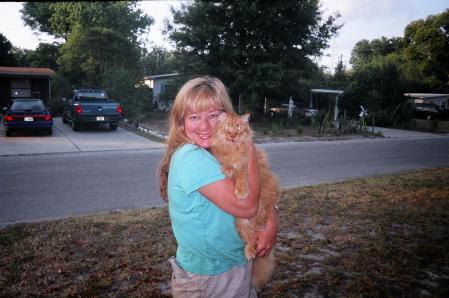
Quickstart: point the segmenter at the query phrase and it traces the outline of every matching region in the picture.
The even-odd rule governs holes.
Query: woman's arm
[[[279,216],[277,208],[273,208],[272,212],[268,213],[267,223],[265,229],[261,231],[257,232],[257,256],[267,256],[275,245],[277,241],[277,234],[279,223]]]
[[[233,179],[224,179],[207,185],[200,188],[199,192],[220,208],[237,218],[252,218],[257,214],[260,189],[259,173],[254,145],[252,143],[249,148],[248,169],[248,178],[249,194],[246,199],[237,199],[234,193],[235,187]]]

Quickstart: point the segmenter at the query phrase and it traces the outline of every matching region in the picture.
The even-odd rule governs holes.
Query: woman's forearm
[[[257,214],[259,203],[260,188],[259,171],[256,156],[256,152],[253,144],[251,143],[248,154],[248,183],[249,195],[244,199],[238,199],[235,195],[235,184],[233,180],[229,178],[212,183],[199,189],[200,192],[220,208],[234,216],[240,218],[252,218]]]

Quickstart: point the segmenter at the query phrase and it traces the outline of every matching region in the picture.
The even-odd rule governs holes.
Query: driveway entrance
[[[3,122],[0,126],[0,155],[34,154],[53,153],[81,152],[94,151],[117,150],[149,149],[158,148],[164,148],[164,144],[155,142],[140,136],[119,127],[116,131],[111,131],[104,127],[94,127],[75,132],[67,125],[62,123],[61,118],[58,117],[54,119],[53,135],[49,136],[30,134],[14,134],[10,137],[6,137]]]

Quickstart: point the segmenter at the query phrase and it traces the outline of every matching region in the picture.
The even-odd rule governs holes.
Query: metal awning
[[[404,93],[404,96],[411,97],[411,98],[428,99],[445,98],[449,98],[449,94],[445,94],[429,93]]]
[[[149,80],[164,79],[174,77],[179,75],[179,73],[172,73],[170,74],[165,74],[157,75],[145,76],[144,78],[145,80]]]
[[[321,93],[336,94],[340,95],[344,93],[344,91],[343,90],[339,90],[323,89],[311,89],[311,92],[314,93]]]
[[[48,68],[38,68],[16,67],[0,67],[0,77],[8,77],[12,78],[16,77],[45,78],[49,78],[54,76],[54,71]]]

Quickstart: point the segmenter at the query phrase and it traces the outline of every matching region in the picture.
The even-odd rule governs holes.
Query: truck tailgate
[[[90,115],[114,115],[118,114],[117,107],[117,103],[99,102],[82,102],[81,105],[83,110],[82,114],[87,116]]]

